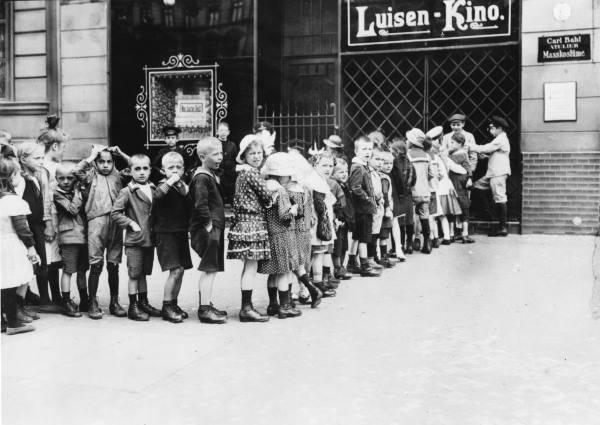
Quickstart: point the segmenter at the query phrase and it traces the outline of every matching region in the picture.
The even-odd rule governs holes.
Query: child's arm
[[[209,231],[212,227],[212,222],[210,212],[208,205],[208,188],[205,181],[208,178],[201,175],[198,178],[198,182],[194,185],[193,200],[194,201],[192,214],[194,214],[197,218],[199,223]]]
[[[142,230],[139,225],[133,220],[128,217],[125,212],[129,205],[130,200],[129,196],[130,192],[129,188],[125,188],[120,191],[118,196],[112,208],[110,216],[111,220],[115,222],[118,226],[124,229],[129,227],[133,232]]]
[[[83,203],[82,193],[75,187],[74,192],[72,199],[70,199],[61,192],[57,191],[54,194],[54,202],[56,206],[58,211],[69,216],[76,217],[80,213]]]
[[[154,195],[154,199],[160,199],[168,194],[172,187],[180,180],[180,176],[177,174],[173,174],[170,178],[165,180],[158,185],[155,190]]]
[[[25,215],[17,215],[15,216],[10,216],[11,221],[16,233],[18,237],[23,243],[27,249],[27,256],[31,263],[35,264],[39,262],[39,258],[37,253],[35,249],[33,234],[30,229],[28,223],[27,219]]]
[[[349,178],[349,184],[350,190],[355,197],[360,200],[366,203],[373,203],[371,195],[366,192],[362,187],[362,180],[363,176],[359,167],[355,168],[351,168],[351,172]]]
[[[129,164],[130,162],[130,156],[126,154],[121,150],[119,146],[114,146],[108,149],[118,155]]]
[[[268,209],[272,206],[274,201],[274,197],[272,193],[267,189],[266,182],[262,179],[258,173],[247,173],[248,180],[250,187],[254,190],[258,197],[260,203],[263,207]]]

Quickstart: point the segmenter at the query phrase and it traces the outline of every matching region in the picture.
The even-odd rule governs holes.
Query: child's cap
[[[507,121],[503,118],[499,116],[492,116],[489,123],[496,127],[500,127],[504,130],[508,130],[508,125]]]
[[[173,135],[177,136],[181,133],[181,129],[178,128],[178,127],[170,125],[163,127],[163,129],[162,129],[165,136],[173,136]]]
[[[458,113],[449,117],[447,121],[451,123],[454,122],[462,122],[466,121],[466,116],[462,114]]]
[[[291,165],[291,159],[288,153],[282,152],[277,152],[270,155],[266,160],[262,170],[262,175],[287,176],[292,176],[293,172],[293,168]]]
[[[410,144],[413,145],[423,148],[423,143],[425,139],[426,135],[423,132],[423,131],[417,128],[414,128],[406,132],[406,137]]]
[[[435,139],[443,135],[443,127],[441,126],[436,126],[429,130],[426,134],[426,136],[432,139]]]
[[[258,136],[254,134],[245,135],[240,142],[238,155],[236,156],[236,162],[243,165],[244,161],[242,158],[247,148],[254,142],[260,143],[262,149],[262,139]]]
[[[338,149],[342,149],[344,148],[342,140],[340,136],[336,135],[330,135],[328,139],[324,139],[323,142],[325,145],[331,148]]]

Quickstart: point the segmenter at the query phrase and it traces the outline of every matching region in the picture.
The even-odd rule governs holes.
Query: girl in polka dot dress
[[[238,175],[236,182],[233,206],[234,216],[232,226],[228,235],[229,243],[227,258],[232,259],[241,259],[244,263],[241,279],[241,286],[242,304],[239,316],[241,322],[265,322],[269,320],[268,316],[264,316],[254,309],[252,302],[252,294],[259,261],[271,259],[270,247],[265,214],[267,209],[273,205],[273,196],[267,189],[265,181],[259,172],[259,168],[263,161],[263,148],[260,138],[254,135],[246,135],[240,143],[240,150],[236,160],[239,164],[236,168]]]

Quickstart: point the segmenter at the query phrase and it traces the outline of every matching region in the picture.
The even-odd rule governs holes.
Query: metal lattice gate
[[[403,134],[412,127],[419,127],[425,131],[434,126],[444,124],[448,116],[459,111],[468,115],[467,130],[473,133],[477,142],[481,144],[491,140],[487,127],[487,121],[494,113],[506,116],[510,127],[512,177],[508,181],[509,215],[512,219],[520,219],[521,197],[521,173],[519,131],[520,102],[519,53],[518,46],[462,50],[428,53],[403,53],[380,55],[356,55],[342,57],[342,111],[341,123],[342,133],[348,141],[378,128],[388,136]],[[484,174],[487,161],[480,161],[475,177]],[[473,211],[476,216],[481,205],[473,205]]]

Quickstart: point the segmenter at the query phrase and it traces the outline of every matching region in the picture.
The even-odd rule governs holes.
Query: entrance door
[[[380,55],[350,55],[342,57],[342,130],[346,139],[350,140],[379,128],[389,137],[404,133],[411,128],[418,127],[425,131],[437,125],[444,125],[445,131],[449,131],[446,118],[459,111],[467,115],[466,129],[473,133],[478,144],[483,144],[492,140],[487,130],[487,121],[493,114],[500,114],[506,117],[511,128],[508,133],[511,144],[511,163],[512,175],[508,181],[508,200],[509,218],[520,220],[521,210],[521,175],[519,131],[520,104],[519,53],[518,46],[423,53],[403,53]],[[474,177],[484,175],[488,161],[482,160]],[[482,206],[473,205],[473,213],[477,216]]]

